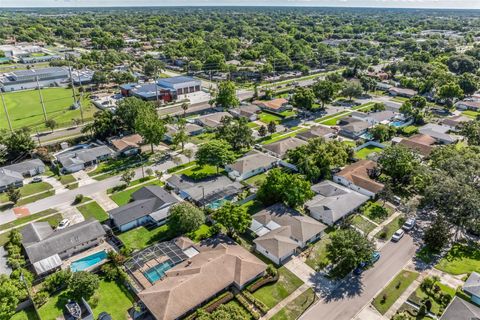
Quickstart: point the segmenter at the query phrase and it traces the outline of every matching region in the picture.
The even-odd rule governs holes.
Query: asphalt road
[[[407,234],[397,243],[388,242],[381,250],[381,257],[374,267],[366,271],[360,276],[351,276],[344,280],[341,285],[331,292],[321,292],[321,299],[316,304],[306,311],[300,319],[305,320],[350,320],[366,306],[375,296],[410,260],[413,256],[417,248],[411,236]]]

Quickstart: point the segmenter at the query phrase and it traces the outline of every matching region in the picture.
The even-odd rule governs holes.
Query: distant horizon
[[[85,6],[52,6],[6,6],[0,7],[0,10],[5,9],[86,9],[93,8],[97,9],[106,8],[209,8],[207,7],[214,8],[340,8],[363,9],[404,9],[427,10],[460,10],[464,11],[471,10],[480,10],[480,7],[476,8],[458,7],[404,7],[370,6],[358,6],[324,5],[112,5],[104,6],[106,5],[98,6],[93,5]]]

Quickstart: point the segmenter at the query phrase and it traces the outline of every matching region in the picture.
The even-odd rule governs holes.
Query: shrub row
[[[228,302],[234,298],[234,296],[231,291],[227,291],[214,299],[211,301],[205,306],[203,308],[206,312],[210,313],[216,310],[219,306]]]
[[[277,273],[274,277],[270,276],[267,276],[260,278],[253,283],[247,287],[248,292],[252,293],[254,292],[263,286],[267,284],[276,282],[277,281],[279,277]]]
[[[261,315],[255,310],[247,300],[245,297],[240,294],[239,293],[236,297],[237,301],[244,307],[246,308],[255,320],[256,320],[260,319]]]
[[[242,293],[245,297],[247,299],[252,303],[264,314],[268,312],[269,308],[261,301],[255,298],[251,293],[247,291],[243,291]]]

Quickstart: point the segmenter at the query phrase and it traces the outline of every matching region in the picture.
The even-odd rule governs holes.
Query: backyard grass
[[[110,196],[111,199],[120,206],[127,204],[130,200],[131,199],[131,195],[136,191],[146,186],[153,186],[151,185],[163,186],[164,182],[157,180],[150,182],[143,185],[139,185],[130,189],[115,193]]]
[[[293,110],[288,110],[284,111],[280,113],[279,113],[282,117],[286,118],[295,116],[296,114],[297,113]]]
[[[270,309],[287,297],[294,291],[304,283],[297,277],[287,269],[284,267],[278,268],[279,278],[277,282],[270,284],[264,286],[253,293],[254,297],[261,301]]]
[[[412,125],[408,125],[410,126],[407,126],[403,128],[402,129],[403,133],[406,135],[411,135],[418,132],[418,126]]]
[[[265,112],[261,112],[258,117],[259,120],[264,123],[267,124],[273,121],[274,122],[277,124],[278,124],[282,121],[282,117],[269,113]]]
[[[248,127],[254,129],[260,127],[260,125],[254,122],[249,122],[247,125]]]
[[[134,250],[140,250],[145,248],[154,243],[159,241],[168,239],[170,237],[170,233],[167,225],[164,225],[157,228],[150,230],[142,226],[122,233],[117,236],[123,243],[127,247]]]
[[[244,209],[245,208],[248,213],[253,215],[254,214],[258,212],[264,208],[264,205],[259,201],[255,200],[251,200],[241,205]]]
[[[367,235],[375,229],[376,225],[367,220],[360,215],[354,215],[351,219],[352,225],[353,225],[359,229],[366,235]]]
[[[361,208],[362,214],[368,218],[376,223],[380,224],[390,216],[393,214],[393,210],[387,206],[384,206],[381,201],[376,201],[378,202],[369,202],[366,204]],[[374,208],[379,206],[384,207],[386,210],[387,214],[384,216],[379,216]]]
[[[266,172],[256,175],[244,180],[244,182],[250,185],[255,186],[259,186],[264,182],[266,178],[268,173]]]
[[[418,276],[419,274],[415,272],[404,270],[402,270],[375,298],[373,302],[373,305],[383,316],[393,304]]]
[[[199,144],[204,143],[214,138],[215,137],[215,133],[212,133],[207,132],[194,136],[190,137],[190,142],[195,144]]]
[[[260,144],[265,145],[273,143],[287,138],[296,136],[299,133],[304,132],[309,130],[307,129],[302,129],[296,131],[287,133],[283,132],[278,132],[266,137],[266,140],[262,140]]]
[[[51,185],[46,182],[41,182],[37,183],[29,183],[18,189],[21,193],[21,197],[24,197],[49,190],[53,188]],[[2,193],[0,196],[0,202],[9,202],[8,197],[6,193]]]
[[[464,274],[480,270],[480,248],[464,244],[456,243],[452,247],[446,255],[435,267],[437,269],[451,274],[456,275]]]
[[[96,304],[93,297],[88,301],[93,310],[95,319],[102,312],[108,312],[112,317],[112,319],[124,320],[128,319],[128,315],[127,311],[133,306],[133,295],[122,285],[113,281],[111,282],[101,279],[100,283],[95,295],[99,298]],[[68,292],[64,291],[50,299],[46,304],[39,308],[39,314],[42,319],[56,319],[62,315],[64,306],[68,301]]]
[[[10,92],[4,94],[6,106],[10,117],[13,129],[25,127],[35,127],[39,130],[46,130],[44,117],[38,90],[24,90],[26,91]],[[80,119],[80,110],[69,110],[73,103],[72,93],[71,89],[61,88],[46,88],[41,91],[43,98],[48,119],[53,119],[58,123],[59,127],[67,127],[72,126],[72,119],[76,118]],[[91,104],[88,95],[84,95],[82,103],[84,118],[92,118],[94,113],[97,109]],[[5,129],[9,128],[3,107],[0,110],[0,128]]]
[[[270,319],[274,320],[283,320],[298,319],[303,312],[316,300],[316,296],[314,290],[310,288],[304,292],[292,301],[289,303]]]
[[[210,233],[210,228],[208,225],[204,224],[202,224],[197,230],[192,232],[188,234],[188,237],[195,242],[197,242],[197,243],[204,239],[209,237]]]
[[[403,216],[401,215],[394,219],[375,235],[375,237],[381,239],[385,240],[389,240],[397,230],[401,228],[405,220]]]
[[[384,149],[374,146],[370,145],[361,149],[355,153],[355,157],[359,159],[367,159],[367,158],[370,154],[375,153],[380,154],[383,150]]]
[[[408,299],[418,305],[421,305],[422,301],[423,300],[428,298],[432,302],[432,306],[430,312],[440,316],[443,312],[446,307],[447,307],[448,303],[442,302],[439,298],[439,293],[448,294],[453,298],[456,293],[455,289],[443,284],[439,282],[434,283],[441,290],[436,294],[432,290],[426,291],[420,285],[416,290],[416,291],[412,293]]]
[[[217,171],[217,167],[209,165],[200,166],[196,165],[198,166],[190,167],[178,172],[178,174],[182,174],[190,178],[195,180],[199,180],[219,174],[223,174],[225,169],[219,168]]]
[[[103,209],[97,202],[94,201],[87,204],[77,207],[77,209],[81,212],[85,219],[92,218],[93,218],[101,222],[105,221],[109,218],[108,215]]]
[[[14,314],[14,316],[10,319],[13,320],[40,320],[37,316],[33,307],[29,307],[29,308],[22,310]]]

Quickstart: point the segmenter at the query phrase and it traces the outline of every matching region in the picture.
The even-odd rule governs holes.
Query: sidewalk
[[[306,283],[303,284],[303,285],[298,288],[287,297],[281,301],[271,309],[262,317],[261,316],[260,320],[265,320],[269,319],[279,312],[282,309],[289,303],[299,296],[304,292],[310,288],[310,286]]]
[[[99,193],[92,194],[90,197],[94,200],[107,212],[118,207],[118,205],[112,200],[110,198],[105,192],[97,192]]]

